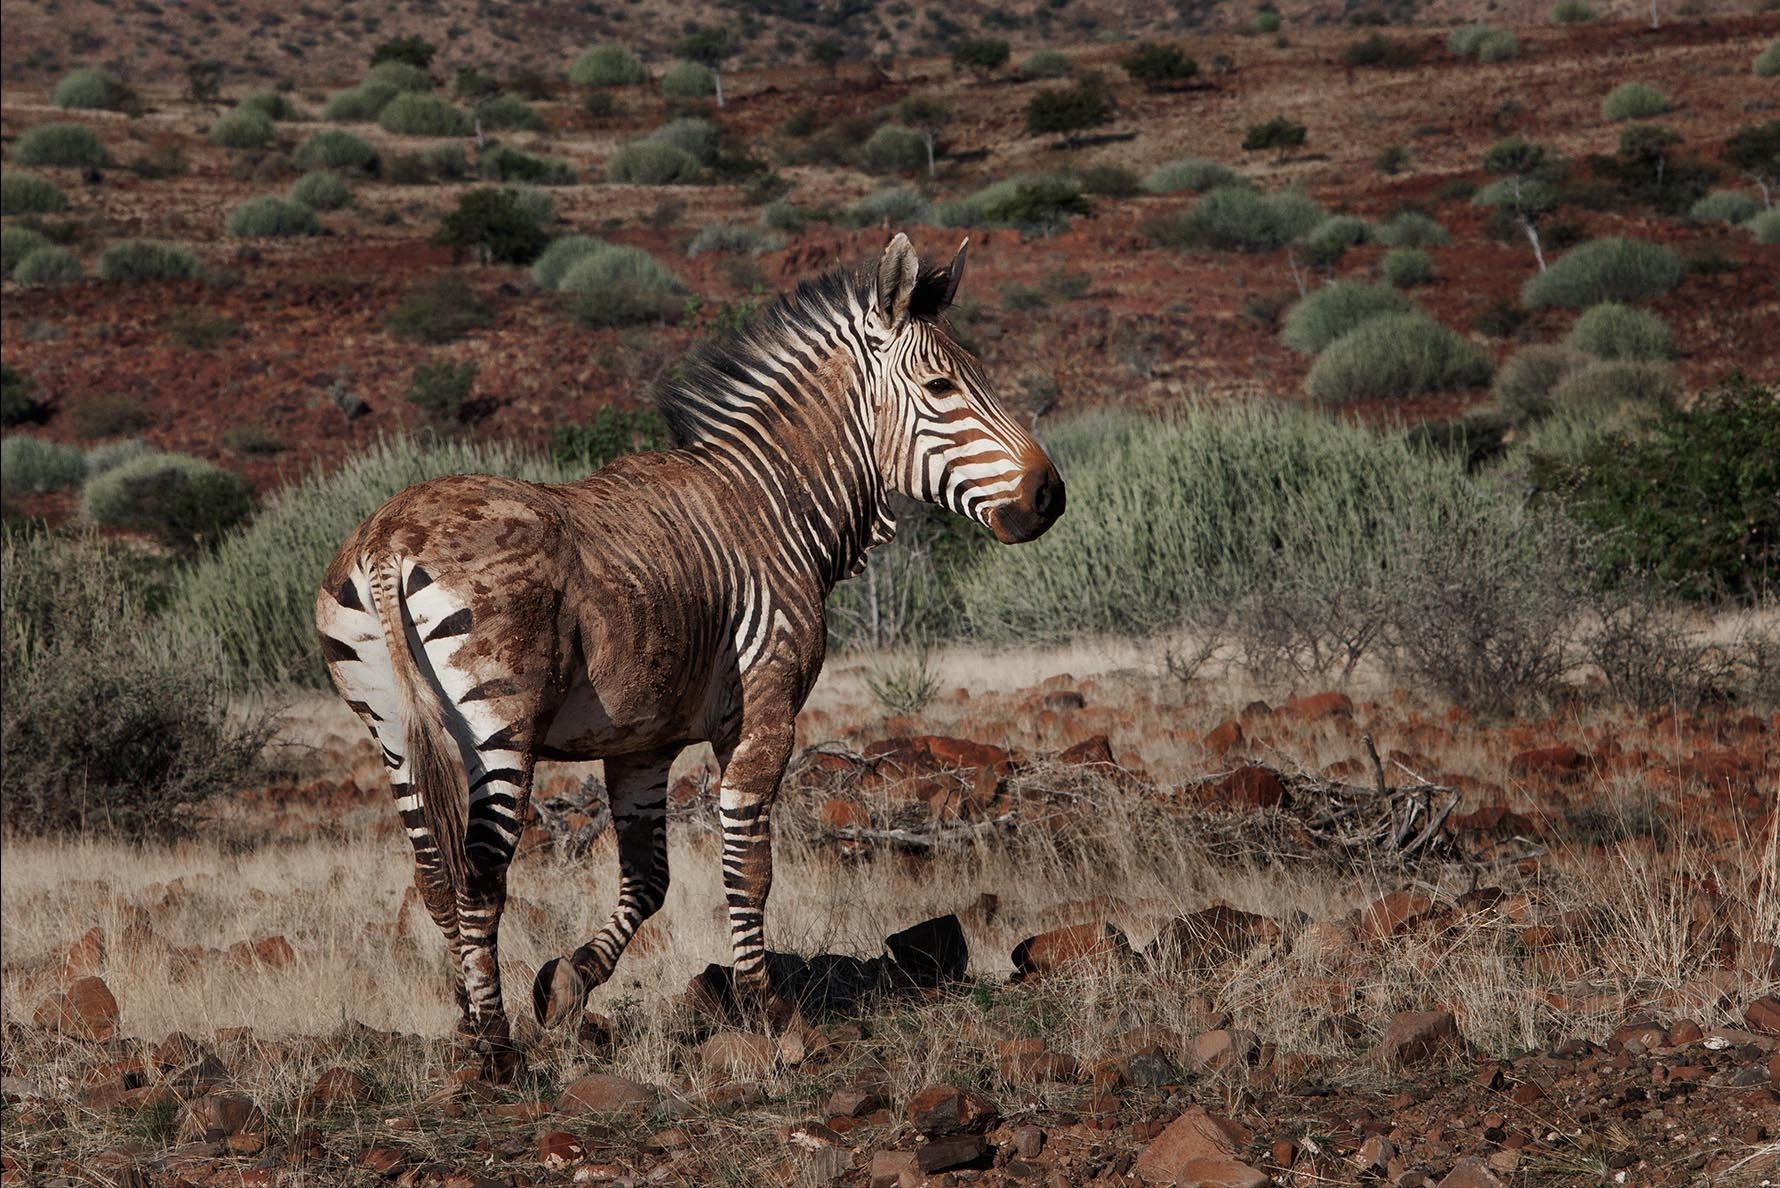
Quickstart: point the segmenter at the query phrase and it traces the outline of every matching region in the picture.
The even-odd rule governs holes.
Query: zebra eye
[[[949,378],[941,376],[927,380],[924,385],[925,389],[930,393],[937,396],[947,395],[957,390],[957,385]]]

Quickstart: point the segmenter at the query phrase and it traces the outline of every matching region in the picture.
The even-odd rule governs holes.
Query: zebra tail
[[[423,822],[430,834],[438,865],[453,892],[468,885],[470,869],[466,850],[468,787],[458,748],[445,723],[439,685],[431,676],[430,663],[412,623],[402,590],[400,558],[391,554],[370,568],[372,593],[383,628],[403,714],[411,791],[418,799]]]

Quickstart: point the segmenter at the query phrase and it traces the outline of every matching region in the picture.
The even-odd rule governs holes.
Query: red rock
[[[257,1133],[264,1131],[265,1119],[257,1104],[243,1093],[211,1092],[188,1103],[179,1124],[179,1136],[189,1141],[205,1140],[250,1132]]]
[[[1377,941],[1402,934],[1424,921],[1432,911],[1433,901],[1428,895],[1397,889],[1364,909],[1356,932],[1361,941]]]
[[[1214,754],[1221,756],[1244,746],[1246,739],[1240,723],[1233,719],[1228,719],[1220,723],[1205,735],[1203,742],[1205,747]]]
[[[871,1188],[899,1188],[905,1172],[919,1176],[916,1166],[916,1155],[915,1151],[886,1150],[874,1152],[868,1170],[868,1183]]]
[[[1175,919],[1163,927],[1145,953],[1153,960],[1174,960],[1198,970],[1208,971],[1245,954],[1258,944],[1272,944],[1281,936],[1280,926],[1270,918],[1241,910],[1219,903]]]
[[[1052,930],[1023,940],[1012,952],[1012,961],[1020,977],[1044,976],[1072,963],[1083,962],[1112,968],[1130,953],[1129,943],[1123,932],[1109,923],[1080,923]]]
[[[1233,1160],[1237,1143],[1246,1141],[1246,1134],[1232,1122],[1212,1116],[1200,1106],[1193,1106],[1178,1117],[1148,1143],[1135,1162],[1133,1170],[1141,1181],[1153,1184],[1178,1184],[1190,1161]]]
[[[1255,1036],[1245,1030],[1217,1029],[1201,1034],[1190,1041],[1185,1056],[1188,1065],[1196,1071],[1216,1071],[1240,1067],[1246,1064],[1258,1045]]]
[[[1057,756],[1057,763],[1082,766],[1116,766],[1108,737],[1103,734],[1096,734],[1067,748]]]
[[[701,1065],[708,1070],[726,1073],[733,1076],[758,1077],[771,1072],[778,1062],[778,1045],[770,1036],[733,1030],[719,1032],[706,1039],[699,1049]]]
[[[1274,1182],[1263,1172],[1232,1158],[1192,1158],[1183,1165],[1179,1177],[1174,1183],[1182,1188],[1266,1188]]]
[[[1444,1178],[1439,1181],[1437,1188],[1503,1188],[1503,1183],[1479,1158],[1467,1156],[1459,1160]]]
[[[871,822],[870,812],[863,806],[854,802],[831,798],[825,801],[820,811],[820,821],[825,827],[837,830],[870,828]]]
[[[64,959],[64,976],[72,980],[103,973],[106,956],[105,934],[102,928],[95,926],[87,931],[68,951]]]
[[[379,1175],[391,1176],[413,1162],[413,1156],[404,1148],[385,1145],[376,1145],[366,1149],[359,1158],[359,1165]]]
[[[555,1104],[556,1112],[570,1116],[618,1112],[640,1112],[655,1101],[655,1091],[649,1087],[621,1077],[603,1074],[590,1074],[577,1079],[565,1088]]]
[[[1281,1167],[1290,1168],[1294,1163],[1299,1153],[1299,1148],[1297,1143],[1291,1140],[1279,1140],[1272,1143],[1271,1154],[1274,1163]]]
[[[1388,1138],[1376,1134],[1367,1136],[1352,1159],[1363,1172],[1379,1173],[1384,1171],[1394,1156],[1394,1149]]]
[[[1745,1008],[1744,1015],[1745,1023],[1751,1031],[1773,1034],[1780,1034],[1780,996],[1771,994],[1754,1000]]]
[[[373,1098],[371,1088],[359,1074],[340,1065],[325,1069],[303,1099],[307,1111],[314,1112],[339,1107],[350,1107],[365,1104]]]
[[[994,1101],[977,1091],[950,1085],[935,1085],[920,1091],[909,1101],[908,1120],[921,1134],[932,1136],[986,1133],[999,1119],[999,1111]]]
[[[1290,795],[1276,774],[1265,767],[1244,765],[1223,776],[1192,785],[1190,789],[1193,798],[1205,803],[1229,807],[1262,808],[1282,806],[1290,803]]]
[[[79,1038],[97,1041],[109,1040],[116,1035],[119,1016],[118,1004],[104,981],[95,975],[78,979],[66,989],[47,998],[33,1015],[33,1025]]]
[[[1449,1012],[1427,1011],[1413,1011],[1394,1014],[1379,1048],[1386,1060],[1402,1066],[1408,1066],[1425,1062],[1441,1056],[1455,1053],[1463,1047],[1454,1018]]]
[[[998,774],[1007,774],[1013,767],[1008,752],[1001,748],[969,740],[938,736],[928,739],[928,752],[937,764],[947,768],[960,771],[988,768]]]
[[[577,1136],[563,1131],[547,1131],[539,1139],[538,1159],[548,1169],[559,1169],[583,1157],[586,1153],[585,1145]]]
[[[249,967],[260,967],[272,969],[282,969],[294,964],[295,958],[294,950],[283,936],[269,936],[252,942],[242,941],[229,946],[229,956],[238,964]]]
[[[1314,721],[1332,717],[1352,717],[1355,709],[1351,698],[1341,692],[1331,691],[1295,699],[1280,707],[1277,713],[1307,721]]]
[[[1003,1079],[1013,1082],[1034,1082],[1069,1083],[1078,1080],[1080,1075],[1080,1065],[1072,1056],[1047,1050],[1044,1041],[1037,1038],[1002,1042],[998,1046],[1001,1053],[997,1068]]]
[[[832,1093],[826,1104],[825,1111],[831,1117],[840,1117],[857,1118],[883,1107],[885,1103],[877,1093],[866,1090],[842,1090]]]
[[[1031,1159],[1041,1155],[1045,1139],[1045,1132],[1037,1125],[1024,1125],[1014,1129],[1010,1137],[1015,1152],[1020,1158]]]
[[[984,1157],[990,1150],[986,1137],[976,1134],[962,1134],[936,1138],[915,1150],[915,1166],[923,1173],[931,1173],[976,1162]]]
[[[1700,1040],[1703,1036],[1703,1032],[1696,1022],[1685,1019],[1681,1019],[1672,1024],[1669,1030],[1669,1041],[1671,1045],[1678,1047],[1690,1045]]]
[[[1523,777],[1569,777],[1581,772],[1588,766],[1589,758],[1575,748],[1565,745],[1525,750],[1516,754],[1510,759],[1510,773]]]

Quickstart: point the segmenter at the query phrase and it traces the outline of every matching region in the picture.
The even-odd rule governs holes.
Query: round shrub
[[[100,278],[107,281],[133,281],[195,278],[201,275],[202,269],[199,259],[191,250],[178,243],[152,239],[134,239],[120,242],[109,247],[101,256],[98,271]]]
[[[469,130],[469,122],[464,113],[448,101],[429,93],[406,91],[393,97],[378,113],[377,122],[385,131],[400,135],[447,137],[465,135]]]
[[[1475,56],[1481,42],[1492,33],[1498,31],[1495,27],[1485,24],[1470,24],[1454,29],[1448,36],[1446,44],[1448,51],[1461,56]]]
[[[709,165],[717,159],[719,152],[720,130],[711,121],[701,118],[690,117],[671,120],[651,132],[645,141],[671,145],[684,151],[702,165]]]
[[[27,253],[19,262],[12,274],[16,282],[25,287],[55,287],[81,279],[83,272],[79,259],[68,249],[55,245],[46,245]]]
[[[33,174],[10,172],[0,175],[0,215],[15,215],[57,213],[68,209],[69,203],[65,193],[50,180]]]
[[[531,275],[534,284],[540,289],[553,290],[559,288],[563,278],[572,267],[582,259],[605,246],[605,241],[583,234],[572,234],[552,240],[532,266]]]
[[[1519,57],[1520,49],[1518,42],[1513,34],[1505,30],[1494,30],[1480,41],[1476,49],[1476,55],[1482,63],[1496,63],[1515,59]]]
[[[57,107],[65,109],[114,110],[121,108],[129,99],[130,92],[115,75],[94,67],[80,67],[63,77],[53,91],[51,101]]]
[[[1773,244],[1780,243],[1780,208],[1761,211],[1740,224],[1743,229],[1749,231],[1759,244]]]
[[[249,199],[235,207],[228,216],[226,226],[229,235],[239,238],[268,238],[320,234],[321,226],[313,209],[300,201],[276,195],[266,195]]]
[[[932,219],[932,207],[928,199],[917,191],[909,188],[894,187],[879,190],[864,196],[847,209],[848,221],[857,226],[863,227],[887,224],[898,227],[929,223]]]
[[[240,107],[217,118],[209,130],[208,139],[220,147],[236,149],[262,149],[273,140],[275,133],[274,123],[260,111]]]
[[[471,171],[463,146],[448,142],[430,146],[419,154],[421,162],[431,176],[440,180],[462,180],[471,177]]]
[[[301,113],[288,97],[277,91],[257,91],[243,97],[237,105],[237,109],[257,112],[269,120],[276,122],[293,120],[301,118]]]
[[[84,456],[79,448],[27,434],[11,433],[0,439],[0,492],[8,496],[46,492],[79,487],[86,477]]]
[[[294,157],[295,163],[306,170],[323,168],[354,171],[367,174],[375,174],[380,163],[378,153],[367,141],[356,135],[339,129],[325,129],[314,134],[298,148]]]
[[[412,93],[428,92],[433,88],[432,80],[426,71],[408,62],[391,59],[379,62],[367,72],[363,83],[374,83],[390,86],[401,92]]]
[[[1742,223],[1757,213],[1762,208],[1752,197],[1739,191],[1714,190],[1695,201],[1689,210],[1689,215],[1695,222],[1722,222],[1733,225]]]
[[[614,44],[604,44],[591,47],[582,53],[571,66],[568,78],[573,85],[598,87],[637,84],[646,80],[646,71],[636,56],[623,46]]]
[[[753,255],[783,247],[783,237],[771,232],[748,226],[725,224],[708,224],[701,229],[688,246],[687,251],[688,257],[711,253],[735,255]]]
[[[1780,76],[1780,39],[1777,39],[1761,51],[1755,58],[1752,65],[1753,73],[1758,77],[1768,78]]]
[[[85,471],[88,479],[107,472],[143,456],[158,452],[146,442],[138,438],[123,438],[94,445],[85,450]]]
[[[1531,309],[1554,305],[1580,309],[1604,301],[1635,302],[1655,298],[1673,289],[1683,279],[1684,267],[1676,252],[1662,245],[1620,237],[1613,237],[1579,245],[1553,263],[1546,272],[1530,278],[1522,287],[1522,304]]]
[[[567,162],[547,155],[529,153],[507,145],[492,145],[481,154],[479,165],[481,176],[490,180],[519,182],[540,185],[573,185],[577,180],[574,167]]]
[[[898,124],[884,124],[875,130],[860,150],[860,160],[867,170],[879,174],[914,171],[924,166],[926,158],[925,143],[921,135],[909,128]]]
[[[542,131],[546,126],[545,121],[532,106],[516,96],[501,94],[478,105],[476,111],[483,128],[494,130],[517,130]]]
[[[1560,0],[1551,10],[1550,16],[1554,23],[1565,24],[1589,23],[1596,19],[1596,11],[1584,0]]]
[[[1356,281],[1338,281],[1313,291],[1293,306],[1284,320],[1281,337],[1288,347],[1303,353],[1314,354],[1322,351],[1337,339],[1372,318],[1411,313],[1415,308],[1412,302],[1394,288]]]
[[[516,211],[541,226],[555,222],[558,217],[554,202],[548,193],[535,187],[521,184],[513,184],[502,187],[501,192],[507,196]]]
[[[1667,364],[1653,361],[1618,360],[1589,362],[1567,373],[1552,387],[1549,397],[1552,414],[1559,416],[1594,415],[1625,405],[1652,410],[1674,405],[1678,391],[1674,372]]]
[[[0,273],[10,277],[24,258],[33,252],[49,245],[50,241],[44,235],[32,228],[20,225],[7,225],[0,228]]]
[[[1083,193],[1081,179],[1065,175],[1018,175],[990,185],[960,201],[941,208],[947,225],[967,225],[1016,228],[1044,233],[1052,233],[1065,227],[1072,215],[1089,213],[1092,207]]]
[[[1435,276],[1432,260],[1425,251],[1414,248],[1397,248],[1387,253],[1380,262],[1381,271],[1389,284],[1398,289],[1408,288],[1431,283]]]
[[[442,245],[471,249],[488,260],[516,264],[530,264],[538,258],[549,240],[542,225],[545,220],[523,200],[516,188],[477,188],[459,197],[457,207],[443,218],[433,241]]]
[[[1566,345],[1601,359],[1659,360],[1668,358],[1673,352],[1669,329],[1661,318],[1645,310],[1615,302],[1604,302],[1588,308],[1580,315],[1565,339]]]
[[[1331,215],[1317,222],[1304,237],[1303,241],[1307,256],[1313,264],[1332,265],[1350,247],[1365,243],[1371,238],[1371,227],[1364,219],[1351,215]]]
[[[82,514],[88,522],[102,527],[143,533],[181,551],[193,551],[220,538],[222,534],[251,515],[254,505],[251,485],[243,477],[196,458],[175,454],[148,454],[114,468],[88,481],[82,495]]]
[[[1020,74],[1025,78],[1031,80],[1049,80],[1068,76],[1073,73],[1074,67],[1070,57],[1059,51],[1047,49],[1033,52],[1020,67]]]
[[[1552,410],[1551,392],[1561,380],[1571,372],[1589,364],[1591,360],[1579,351],[1565,345],[1533,345],[1522,349],[1507,360],[1496,375],[1491,387],[1491,394],[1513,424],[1524,427],[1546,417]]]
[[[1616,85],[1603,101],[1601,110],[1603,118],[1610,121],[1622,121],[1630,119],[1646,119],[1666,113],[1671,107],[1670,101],[1662,91],[1646,83],[1631,81]]]
[[[1163,194],[1187,191],[1201,193],[1214,188],[1239,182],[1238,175],[1231,169],[1219,162],[1197,157],[1185,157],[1162,164],[1143,179],[1142,188],[1150,193]]]
[[[13,151],[13,159],[18,164],[30,166],[98,167],[109,164],[109,155],[95,132],[84,124],[52,122],[35,125],[28,129],[18,138]]]
[[[316,211],[336,210],[351,202],[352,192],[350,186],[341,176],[329,170],[317,170],[307,173],[291,186],[289,197],[294,201]]]
[[[1488,355],[1453,331],[1419,312],[1388,314],[1366,320],[1330,344],[1318,358],[1306,381],[1306,390],[1316,401],[1333,403],[1411,395],[1416,393],[1482,386],[1490,380],[1491,366]]]
[[[1373,232],[1374,240],[1386,246],[1396,248],[1423,248],[1450,243],[1450,236],[1443,226],[1428,215],[1415,211],[1402,211],[1375,227]]]
[[[687,184],[697,179],[700,168],[697,158],[674,144],[645,140],[622,146],[614,152],[607,165],[608,181],[623,184],[656,185]]]
[[[670,98],[695,99],[714,95],[716,91],[715,77],[710,69],[696,62],[682,60],[674,63],[664,73],[661,80],[662,93]]]
[[[570,296],[575,315],[588,324],[602,327],[665,319],[679,312],[684,306],[685,286],[648,253],[630,246],[604,244],[575,263],[561,280],[559,288]]]
[[[381,110],[402,91],[392,84],[367,81],[331,97],[323,109],[323,118],[333,122],[374,122]]]

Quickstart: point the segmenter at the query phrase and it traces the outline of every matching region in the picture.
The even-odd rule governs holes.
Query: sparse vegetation
[[[967,37],[956,41],[951,48],[951,59],[955,68],[969,71],[983,81],[1007,64],[1010,57],[1010,47],[1007,41],[991,37]]]
[[[0,228],[0,272],[9,277],[26,256],[48,245],[49,241],[41,232],[21,224],[10,224]]]
[[[1497,373],[1491,387],[1492,395],[1513,424],[1526,427],[1549,415],[1552,410],[1551,392],[1566,375],[1588,364],[1589,357],[1570,347],[1559,345],[1533,345],[1520,350],[1506,361]]]
[[[1656,315],[1636,307],[1609,301],[1591,306],[1580,315],[1565,339],[1565,345],[1602,359],[1659,360],[1668,358],[1673,350],[1671,335],[1665,322]]]
[[[879,126],[860,149],[860,159],[865,168],[874,173],[881,174],[916,171],[924,165],[926,160],[925,142],[918,132],[899,124],[890,123]]]
[[[453,341],[472,331],[492,324],[495,319],[495,308],[456,273],[446,272],[422,282],[385,318],[388,329],[398,337],[435,344]]]
[[[110,156],[95,132],[85,125],[76,123],[49,122],[34,125],[20,135],[13,148],[14,163],[27,166],[100,167],[110,164]]]
[[[14,433],[0,438],[0,493],[8,497],[78,488],[86,478],[85,457],[79,448],[32,435]]]
[[[256,112],[271,121],[278,122],[301,119],[302,113],[287,95],[275,90],[266,90],[251,93],[241,99],[237,105],[237,110]]]
[[[1374,33],[1357,42],[1351,43],[1343,50],[1342,63],[1350,67],[1372,67],[1392,69],[1405,68],[1417,64],[1421,56],[1414,45],[1392,38],[1380,33]]]
[[[1695,222],[1722,222],[1734,225],[1745,222],[1760,210],[1760,205],[1752,197],[1739,191],[1715,190],[1697,200],[1689,209],[1689,215]]]
[[[1063,135],[1067,143],[1074,143],[1080,133],[1108,122],[1112,117],[1112,105],[1104,89],[1096,83],[1082,82],[1067,89],[1045,89],[1032,96],[1025,107],[1025,127],[1029,135]]]
[[[941,221],[948,226],[994,226],[1013,227],[1043,233],[1052,233],[1065,227],[1072,216],[1086,214],[1092,209],[1078,179],[1062,176],[1040,175],[1021,175],[995,183],[957,202],[943,204],[938,213]]]
[[[1249,127],[1241,144],[1243,151],[1260,151],[1270,149],[1277,149],[1282,160],[1289,150],[1303,146],[1306,142],[1307,128],[1282,116],[1277,116],[1269,120]]]
[[[1364,219],[1351,215],[1332,215],[1318,221],[1302,238],[1301,243],[1306,261],[1315,266],[1332,269],[1349,248],[1368,242],[1373,228]]]
[[[202,276],[203,268],[196,254],[182,244],[157,239],[134,239],[122,241],[107,248],[100,258],[98,274],[102,280],[129,282],[169,279],[188,279]]]
[[[508,188],[480,188],[461,195],[456,208],[445,216],[434,238],[435,243],[470,250],[483,261],[525,265],[533,262],[544,249],[549,239],[539,212],[528,208],[519,194]]]
[[[535,286],[546,291],[559,288],[562,279],[573,264],[602,247],[605,241],[583,234],[572,234],[552,239],[531,267],[531,276]]]
[[[570,82],[576,86],[599,87],[640,84],[646,80],[647,75],[641,63],[633,53],[621,45],[603,44],[591,47],[582,53],[571,66],[569,73]]]
[[[697,180],[701,169],[698,160],[682,148],[673,144],[645,139],[622,146],[608,159],[607,180],[618,184],[661,185],[689,184]]]
[[[480,174],[484,179],[547,186],[572,185],[578,180],[574,167],[562,159],[528,152],[504,145],[490,145],[481,155],[479,166]]]
[[[927,198],[916,190],[900,187],[891,187],[876,191],[863,197],[847,209],[847,220],[855,226],[912,226],[933,221],[933,210]]]
[[[1780,76],[1780,39],[1776,39],[1757,54],[1752,64],[1752,71],[1756,77],[1769,78]]]
[[[0,175],[0,215],[8,216],[58,213],[68,209],[69,203],[66,194],[50,180],[33,174],[10,171]]]
[[[1133,80],[1142,83],[1147,89],[1158,90],[1191,79],[1198,73],[1198,63],[1175,45],[1141,41],[1120,59],[1120,65]]]
[[[1397,248],[1387,253],[1380,261],[1380,270],[1389,284],[1398,290],[1432,283],[1436,275],[1431,257],[1424,251],[1414,248]]]
[[[613,326],[660,320],[677,315],[685,305],[686,289],[682,282],[645,251],[632,247],[606,243],[579,258],[564,274],[558,288],[569,296],[571,310],[581,321],[594,326]]]
[[[323,118],[331,122],[344,123],[356,123],[375,122],[383,108],[401,93],[401,89],[392,83],[374,80],[366,80],[353,88],[337,93],[329,99],[323,108]]]
[[[1187,157],[1171,161],[1157,168],[1144,178],[1142,184],[1143,189],[1151,193],[1164,194],[1186,191],[1203,192],[1217,187],[1236,183],[1239,179],[1234,171],[1221,163],[1203,158]]]
[[[744,225],[713,223],[702,227],[688,245],[687,254],[693,256],[709,253],[736,255],[755,255],[783,247],[783,238],[770,232]]]
[[[1255,252],[1270,251],[1290,243],[1321,222],[1324,212],[1299,191],[1281,191],[1267,195],[1244,185],[1226,185],[1211,189],[1180,217],[1153,223],[1148,231],[1162,245],[1187,248]]]
[[[326,129],[313,134],[295,153],[294,162],[298,167],[308,170],[325,168],[374,175],[378,172],[380,161],[379,154],[367,141],[356,135],[342,130]]]
[[[1338,403],[1482,386],[1489,382],[1492,369],[1488,355],[1453,331],[1418,311],[1369,318],[1329,344],[1318,358],[1306,381],[1306,391],[1321,403]]]
[[[238,108],[223,115],[211,125],[208,135],[211,142],[221,147],[236,149],[260,149],[270,144],[276,135],[273,121],[256,109]]]
[[[1033,52],[1022,64],[1019,69],[1021,76],[1029,80],[1051,80],[1070,76],[1074,70],[1073,62],[1066,54],[1056,50],[1045,49]]]
[[[1749,231],[1758,244],[1770,244],[1780,243],[1780,209],[1767,209],[1757,213],[1741,224],[1743,229]]]
[[[1662,91],[1644,82],[1630,81],[1616,85],[1603,100],[1601,110],[1603,119],[1616,122],[1632,119],[1648,119],[1668,112],[1671,107],[1670,101]]]
[[[1665,246],[1619,236],[1587,243],[1572,250],[1552,264],[1549,270],[1528,280],[1522,288],[1522,303],[1533,309],[1554,305],[1580,309],[1605,301],[1633,303],[1661,296],[1679,284],[1685,273],[1678,254]]]
[[[663,94],[671,99],[700,99],[716,95],[716,75],[709,68],[696,62],[682,60],[674,63],[662,75],[660,84]]]
[[[271,238],[320,234],[322,227],[313,209],[300,201],[276,195],[265,195],[246,200],[231,211],[227,220],[227,233],[238,238]]]
[[[405,392],[405,399],[435,421],[453,423],[467,419],[467,411],[473,407],[470,398],[474,385],[477,368],[475,362],[441,359],[420,363],[413,371]]]
[[[1593,22],[1597,15],[1593,7],[1584,0],[1560,0],[1551,10],[1550,15],[1553,22],[1559,24],[1576,24]]]
[[[1380,244],[1395,248],[1424,248],[1444,245],[1450,242],[1450,235],[1440,224],[1428,215],[1415,211],[1402,211],[1383,221],[1374,228],[1373,236]]]
[[[350,184],[338,174],[330,170],[323,169],[309,172],[295,182],[290,191],[290,199],[317,211],[329,211],[339,209],[349,204],[353,198]]]
[[[37,248],[26,254],[12,271],[13,280],[27,288],[40,288],[55,287],[82,279],[83,271],[79,258],[67,248],[52,244]]]

